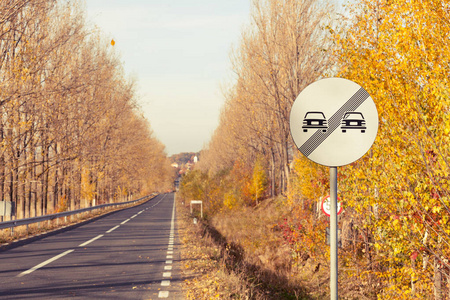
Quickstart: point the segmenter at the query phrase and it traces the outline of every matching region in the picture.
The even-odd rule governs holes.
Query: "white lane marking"
[[[74,249],[70,249],[72,250],[68,250],[58,255],[43,262],[26,271],[23,272],[18,275],[17,276],[17,277],[21,277],[25,275],[29,274],[40,268],[70,253],[74,251]]]
[[[136,213],[135,215],[134,215],[131,217],[129,218],[132,219],[134,218],[138,215]]]
[[[21,277],[31,273],[40,268],[74,251],[74,249],[72,249],[64,252],[39,264],[30,269],[19,274],[17,277]],[[104,236],[105,235],[101,234],[84,243],[81,244],[77,247],[83,247]],[[117,225],[106,232],[107,233],[109,233],[121,226]],[[171,273],[169,272],[165,272],[167,273],[163,273],[163,277],[170,277]],[[160,203],[165,197],[167,195],[164,195],[161,200],[156,203],[153,207]],[[121,223],[122,225],[129,221],[130,221],[131,218],[126,220]],[[137,216],[139,214],[144,211],[144,210],[131,217],[133,218]],[[174,212],[173,211],[172,218],[173,219],[173,218]],[[167,298],[168,296],[168,291],[167,293]],[[147,207],[146,210],[148,209]]]
[[[167,251],[168,256],[169,255],[173,254],[173,251]]]
[[[174,198],[173,210],[172,211],[172,215],[171,226],[170,233],[173,235],[175,227],[175,207],[176,203]]]
[[[169,296],[169,291],[160,291],[158,295],[159,298],[168,298]]]
[[[118,225],[112,228],[105,232],[108,233],[109,233],[120,227],[120,225]]]
[[[172,213],[171,223],[170,234],[169,239],[168,250],[173,251],[174,240],[174,236],[175,220],[175,207],[176,203],[174,199]]]
[[[104,236],[102,233],[101,235],[97,235],[99,236],[93,238],[90,240],[79,245],[79,247],[83,247],[100,238]]]
[[[167,254],[166,259],[173,259],[173,255],[168,255]]]
[[[168,270],[168,271],[172,270],[172,266],[164,266],[164,270]]]
[[[170,286],[170,280],[164,280],[161,282],[161,286]]]
[[[174,262],[172,260],[168,260],[164,263],[168,264],[172,264]]]

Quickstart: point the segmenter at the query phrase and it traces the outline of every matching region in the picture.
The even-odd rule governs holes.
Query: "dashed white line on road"
[[[169,240],[168,250],[166,259],[173,259],[173,254],[174,234],[174,230],[175,208],[175,202],[174,200],[172,215],[171,226]],[[165,271],[170,271],[172,270],[172,266],[173,260],[166,260],[164,268]],[[160,291],[158,295],[159,298],[168,298],[169,296],[169,291]],[[161,286],[170,286],[170,280],[164,280],[161,282]],[[166,278],[171,277],[171,272],[163,272],[163,277]]]
[[[164,280],[161,282],[161,286],[170,286],[170,280]]]
[[[70,253],[74,251],[74,249],[70,249],[72,250],[68,250],[58,255],[43,262],[26,271],[23,272],[18,275],[17,276],[17,277],[21,277],[25,275],[29,274],[40,268]]]
[[[70,249],[43,262],[23,272],[16,276],[17,277],[22,277],[31,273],[64,256],[74,251],[74,249]],[[92,239],[81,244],[77,247],[83,247],[87,245],[104,236],[104,233],[93,238]],[[130,218],[122,222],[121,225],[122,225],[129,221],[143,212],[149,209],[149,207],[146,208],[146,209],[139,212]],[[165,291],[161,291],[160,294],[160,298],[167,298],[169,294],[169,292]],[[116,226],[105,232],[109,233],[121,226],[119,225]],[[170,277],[171,273],[169,272],[165,272],[167,273],[163,273],[163,277]],[[165,196],[160,200],[160,201],[153,206],[152,207],[156,206],[157,205],[163,200]],[[169,282],[169,286],[170,285],[170,281],[162,281],[165,282]],[[172,222],[173,224],[173,219]]]
[[[90,240],[79,245],[79,247],[83,247],[100,238],[104,236],[102,233],[101,235],[99,235],[95,237]]]
[[[108,233],[109,233],[120,227],[120,225],[118,225],[112,228],[105,232]]]
[[[169,296],[169,292],[167,291],[160,291],[158,295],[159,298],[168,298]]]

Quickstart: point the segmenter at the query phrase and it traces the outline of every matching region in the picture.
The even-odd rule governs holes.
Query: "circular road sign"
[[[290,128],[292,137],[299,151],[311,160],[322,165],[332,167],[347,165],[361,158],[371,147],[376,137],[378,129],[378,113],[374,102],[366,90],[353,81],[341,78],[327,78],[315,82],[307,86],[299,95],[292,106],[290,116]]]
[[[328,216],[332,215],[331,214],[331,202],[330,195],[324,197],[321,202],[321,208],[324,213]],[[338,196],[337,201],[337,215],[339,215],[342,211],[343,209],[340,202],[340,198]]]

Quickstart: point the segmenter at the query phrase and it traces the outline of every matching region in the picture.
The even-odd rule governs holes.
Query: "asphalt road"
[[[181,292],[181,277],[179,269],[179,257],[174,198],[174,194],[163,194],[139,206],[119,211],[82,226],[12,249],[0,253],[0,299],[174,299],[183,299]]]

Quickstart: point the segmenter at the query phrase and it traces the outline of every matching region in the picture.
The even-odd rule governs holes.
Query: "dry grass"
[[[182,268],[184,280],[184,287],[186,299],[252,299],[252,288],[243,284],[244,280],[240,275],[230,271],[225,268],[221,247],[216,244],[214,240],[201,223],[194,225],[192,219],[185,208],[178,204],[177,208],[179,233],[182,244],[181,255],[183,262]]]
[[[264,202],[262,205],[255,209],[251,208],[244,208],[238,211],[233,211],[216,217],[211,220],[211,225],[217,229],[226,239],[229,243],[233,243],[239,245],[245,249],[245,260],[251,263],[263,266],[268,269],[273,271],[283,277],[290,272],[292,263],[290,250],[277,230],[279,221],[289,212],[284,209],[282,205],[273,200]]]
[[[293,269],[290,249],[283,241],[277,225],[284,215],[289,213],[281,201],[272,200],[267,202],[255,209],[247,208],[218,215],[213,218],[207,223],[193,224],[187,210],[180,205],[178,213],[183,244],[182,257],[185,261],[183,268],[185,277],[185,288],[187,299],[322,299],[323,293],[308,293],[304,283],[304,276],[298,268]],[[314,276],[310,276],[313,280],[316,289],[318,280]],[[316,270],[311,271],[316,274]]]
[[[261,289],[265,291],[266,295],[263,299],[310,299],[314,298],[307,292],[306,283],[300,275],[298,268],[294,267],[291,248],[284,241],[278,225],[285,217],[291,213],[284,202],[284,198],[267,200],[255,208],[247,208],[237,211],[232,211],[226,214],[218,216],[211,221],[212,225],[219,231],[229,243],[235,244],[242,248],[244,265],[247,266],[247,273],[254,276],[257,282],[261,285]]]
[[[299,217],[294,215],[296,210],[291,211],[282,198],[263,201],[257,208],[243,208],[218,214],[206,221],[194,225],[188,209],[178,205],[183,246],[182,257],[185,261],[184,270],[186,278],[184,287],[188,299],[330,299],[329,285],[330,273],[328,253],[322,253],[314,257],[295,258],[295,254],[284,240],[280,225],[286,218]],[[376,293],[371,293],[372,288],[357,278],[346,275],[345,268],[341,268],[339,283],[339,295],[341,299],[376,299]]]

